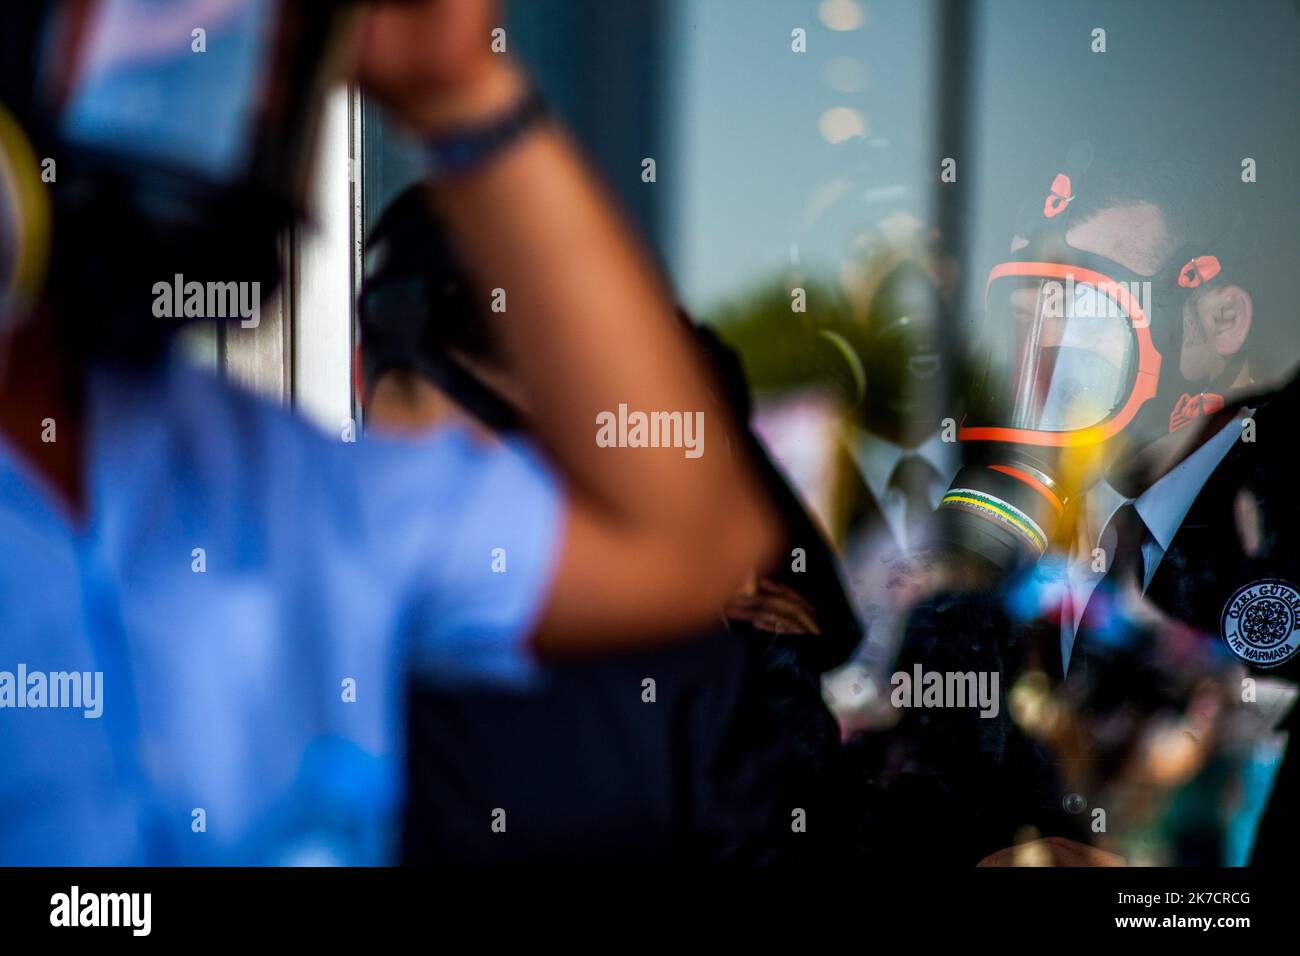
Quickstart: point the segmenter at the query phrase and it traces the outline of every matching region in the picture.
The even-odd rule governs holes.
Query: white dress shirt
[[[959,461],[955,443],[943,441],[938,430],[915,449],[909,449],[867,431],[855,428],[850,432],[848,449],[867,487],[878,504],[897,546],[905,552],[911,543],[907,539],[906,514],[907,500],[901,490],[891,484],[891,479],[901,460],[908,455],[916,455],[932,467],[933,473],[927,492],[930,506],[936,509],[957,470]]]

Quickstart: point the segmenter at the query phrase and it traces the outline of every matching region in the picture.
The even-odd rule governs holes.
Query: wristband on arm
[[[544,99],[536,90],[530,88],[520,101],[491,119],[426,140],[424,144],[424,153],[433,165],[429,175],[437,179],[464,175],[476,171],[498,156],[549,115]]]

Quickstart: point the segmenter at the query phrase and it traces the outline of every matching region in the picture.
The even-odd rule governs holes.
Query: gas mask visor
[[[1048,448],[1095,444],[1117,435],[1136,415],[1141,405],[1156,394],[1161,358],[1149,334],[1150,282],[1114,278],[1100,271],[1069,264],[1038,262],[1005,262],[992,269],[986,289],[986,320],[979,342],[983,370],[958,437],[964,441],[987,441]]]
[[[342,0],[308,3],[298,0],[81,0],[58,5],[47,27],[43,83],[52,108],[56,136],[68,148],[121,169],[127,162],[143,168],[148,187],[157,188],[167,172],[211,191],[256,188],[295,204],[300,203],[321,100],[333,77],[352,4]]]
[[[265,299],[280,281],[279,236],[305,212],[309,168],[325,95],[338,77],[355,4],[342,0],[70,0],[52,5],[40,32],[37,93],[43,136],[59,164],[50,288],[73,345],[95,355],[151,355],[184,321],[234,317],[158,309],[157,283],[243,283]]]

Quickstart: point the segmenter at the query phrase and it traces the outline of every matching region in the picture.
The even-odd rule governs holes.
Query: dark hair
[[[417,367],[420,359],[442,359],[449,353],[491,364],[499,362],[499,351],[486,319],[486,303],[465,270],[438,215],[429,186],[419,182],[401,193],[384,211],[366,238],[365,275],[359,302],[362,356],[368,383],[390,367]]]
[[[1208,254],[1218,257],[1223,269],[1216,285],[1235,284],[1249,292],[1254,304],[1255,326],[1243,350],[1258,372],[1267,375],[1281,352],[1293,353],[1287,272],[1260,231],[1263,227],[1255,192],[1241,181],[1240,157],[1209,153],[1203,145],[1141,144],[1100,152],[1079,183],[1069,214],[1072,223],[1078,224],[1106,209],[1126,204],[1151,203],[1160,209],[1170,234],[1165,248],[1157,250],[1159,270],[1183,265],[1172,259]],[[1213,284],[1193,293],[1199,296]]]
[[[44,23],[55,6],[50,0],[32,1],[25,3],[6,3],[0,11],[0,104],[13,114],[19,123],[27,127],[43,118],[37,95],[38,64],[41,47],[40,39]]]
[[[1216,176],[1210,164],[1177,147],[1137,144],[1132,146],[1100,151],[1076,187],[1076,196],[1069,211],[1071,223],[1079,224],[1108,208],[1146,202],[1159,208],[1169,231],[1169,243],[1157,252],[1160,268],[1168,267],[1174,254],[1185,247],[1195,247],[1200,252],[1216,251],[1211,248],[1225,239],[1239,213],[1226,201],[1232,193],[1225,186],[1222,176]],[[1235,257],[1233,251],[1220,248],[1218,254]]]

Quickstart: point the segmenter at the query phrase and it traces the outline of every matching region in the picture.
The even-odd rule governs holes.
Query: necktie
[[[926,527],[934,510],[930,495],[930,488],[937,476],[935,469],[924,457],[915,453],[905,453],[898,462],[889,480],[889,487],[900,495],[904,503],[903,518],[903,531],[901,545],[904,551],[915,549],[923,541]]]
[[[1107,584],[1114,590],[1136,588],[1139,594],[1142,588],[1144,565],[1142,547],[1148,536],[1148,531],[1133,503],[1126,503],[1118,509],[1107,527],[1115,531],[1115,542],[1109,556],[1108,569],[1102,583]]]
[[[1148,537],[1147,528],[1132,503],[1126,503],[1118,509],[1102,534],[1101,541],[1107,544],[1113,530],[1113,541],[1107,549],[1107,571],[1090,596],[1080,621],[1071,655],[1069,670],[1071,678],[1077,674],[1086,677],[1105,653],[1105,642],[1097,637],[1105,632],[1112,616],[1114,602],[1127,594],[1141,594],[1144,577],[1143,545]]]

